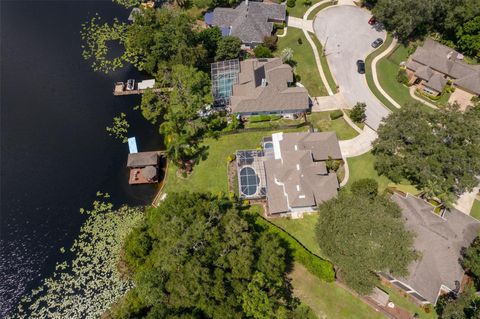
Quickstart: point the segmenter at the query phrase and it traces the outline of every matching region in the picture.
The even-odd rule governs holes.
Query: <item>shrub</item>
[[[358,123],[364,122],[366,118],[365,109],[366,111],[366,105],[367,104],[358,102],[353,108],[350,113],[350,118],[354,121]]]
[[[278,37],[275,35],[270,35],[272,36],[268,36],[264,37],[264,40],[263,45],[268,48],[272,51],[276,50],[277,46]]]
[[[329,172],[333,171],[335,172],[339,169],[341,162],[340,160],[335,160],[333,159],[329,156],[327,160],[326,161],[326,166]]]
[[[303,42],[302,38],[299,37],[297,40],[297,41],[299,45],[303,44]]]
[[[231,154],[227,156],[227,162],[229,163],[233,162],[236,158],[236,155],[235,154]]]
[[[285,24],[283,23],[274,23],[274,28],[277,30],[283,30],[285,28]]]
[[[370,197],[368,198],[373,198],[377,196],[378,194],[378,186],[379,188],[378,182],[374,179],[368,178],[364,178],[353,182],[350,188],[351,192],[356,195]]]
[[[295,82],[300,82],[301,80],[301,76],[299,74],[295,73],[294,74],[294,78]]]
[[[404,85],[408,85],[409,80],[407,74],[406,70],[404,68],[400,68],[397,74],[396,78],[398,82],[404,84]]]
[[[269,58],[273,57],[272,51],[267,47],[262,44],[257,46],[254,49],[254,53],[257,58]]]
[[[334,110],[336,111],[331,112],[329,116],[331,120],[335,120],[341,117],[343,117],[343,112],[340,110]]]
[[[287,7],[293,8],[295,5],[296,1],[294,0],[287,0]]]
[[[306,7],[311,6],[312,2],[311,0],[305,0],[304,2],[304,6],[308,6]]]

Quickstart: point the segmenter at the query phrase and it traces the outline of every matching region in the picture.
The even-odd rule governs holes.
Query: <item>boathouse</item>
[[[157,183],[159,178],[159,153],[155,151],[151,152],[146,152],[132,153],[128,154],[127,166],[130,170],[129,184],[136,184]]]

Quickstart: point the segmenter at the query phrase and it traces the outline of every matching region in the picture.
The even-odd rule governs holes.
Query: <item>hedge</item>
[[[341,117],[343,117],[343,112],[340,110],[336,110],[332,112],[331,111],[330,116],[329,114],[331,120],[333,120],[337,119]]]
[[[256,221],[257,225],[263,226],[271,232],[277,234],[288,243],[293,252],[293,256],[295,260],[303,265],[307,270],[320,279],[329,282],[335,281],[335,272],[332,263],[319,257],[312,253],[293,237],[285,231],[270,222],[261,216],[257,216]]]

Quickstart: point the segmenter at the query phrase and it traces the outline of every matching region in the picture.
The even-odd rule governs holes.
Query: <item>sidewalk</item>
[[[347,158],[359,156],[368,152],[372,149],[372,143],[378,136],[374,130],[367,126],[365,126],[361,134],[352,139],[348,140],[343,140],[339,141],[341,151],[344,158]]]

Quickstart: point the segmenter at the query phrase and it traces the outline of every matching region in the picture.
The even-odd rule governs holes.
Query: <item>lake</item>
[[[128,146],[108,136],[105,129],[120,112],[126,113],[130,125],[129,136],[136,136],[139,152],[162,149],[162,139],[158,133],[158,128],[147,123],[133,107],[139,104],[139,96],[113,97],[113,83],[131,78],[141,79],[146,77],[129,67],[107,75],[93,71],[81,55],[80,25],[97,12],[108,22],[117,17],[126,20],[130,11],[109,1],[1,1],[1,101],[0,250],[0,314],[2,318],[15,307],[23,294],[36,287],[53,272],[55,263],[64,260],[59,248],[71,246],[85,217],[79,213],[79,207],[89,208],[98,191],[110,193],[112,204],[149,205],[156,192],[156,185],[129,186],[126,165]]]

